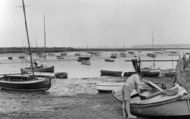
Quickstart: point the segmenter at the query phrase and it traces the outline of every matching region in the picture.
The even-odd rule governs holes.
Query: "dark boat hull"
[[[160,71],[149,70],[151,71],[147,70],[148,71],[144,70],[146,71],[141,71],[144,77],[158,77],[160,75]],[[128,77],[136,73],[137,72],[125,72],[123,76],[126,77]]]
[[[157,55],[158,54],[152,53],[147,53],[147,56],[150,57],[155,58]]]
[[[143,75],[143,76],[148,77],[158,77],[160,75],[160,71],[157,71],[151,70],[149,71],[141,71]]]
[[[51,78],[45,77],[46,78],[41,78],[35,77],[35,79],[31,80],[25,80],[26,78],[22,76],[18,77],[20,76],[13,77],[15,76],[11,76],[12,79],[10,81],[8,78],[8,81],[6,76],[6,78],[2,77],[4,78],[1,78],[0,82],[0,86],[1,90],[5,90],[18,91],[27,91],[25,92],[32,91],[43,91],[48,90],[51,86]],[[14,79],[15,77],[15,81]]]
[[[137,72],[125,72],[123,76],[124,77],[128,77],[136,73]]]
[[[99,71],[101,72],[101,76],[110,76],[121,77],[122,73],[122,71],[112,71],[104,70]]]
[[[33,68],[34,72],[45,72],[54,73],[54,66],[49,66],[51,67],[35,67]],[[32,71],[31,67],[27,67],[29,68],[25,68],[24,71],[28,72],[32,72]]]
[[[107,62],[114,62],[116,60],[110,59],[104,59],[106,63]]]
[[[83,56],[85,57],[78,57],[77,61],[80,62],[83,60],[90,60],[90,57],[86,56],[87,57]]]

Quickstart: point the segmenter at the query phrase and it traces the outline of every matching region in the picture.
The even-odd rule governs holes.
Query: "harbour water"
[[[120,52],[113,52],[118,54],[118,56],[115,60],[115,62],[105,62],[104,60],[105,58],[109,58],[111,53],[114,53],[112,52],[101,52],[100,56],[97,56],[91,55],[91,65],[81,65],[81,63],[77,61],[78,56],[73,55],[77,52],[67,52],[67,55],[63,57],[65,58],[63,59],[58,59],[55,57],[61,53],[55,53],[52,55],[47,55],[47,59],[45,62],[44,58],[41,58],[35,54],[33,54],[34,59],[37,60],[39,65],[41,64],[46,65],[54,65],[55,67],[55,72],[67,72],[70,79],[71,78],[80,78],[99,77],[100,75],[100,70],[104,69],[105,70],[122,71],[123,73],[127,71],[134,71],[132,64],[130,61],[126,62],[125,60],[130,60],[136,58],[132,55],[127,55],[127,57],[122,57],[120,56]],[[15,54],[10,53],[8,54],[0,54],[0,63],[1,67],[0,70],[1,74],[12,73],[16,73],[20,72],[20,68],[30,66],[29,57],[24,54],[19,53],[15,53]],[[175,68],[176,63],[175,61],[171,61],[169,62],[155,62],[156,69],[157,68],[166,69],[171,68]],[[157,60],[175,60],[179,58],[179,56],[169,56],[166,54],[160,54],[154,59]],[[149,51],[145,51],[139,52],[135,51],[135,56],[139,57],[143,60],[152,60],[152,58],[151,57],[147,57],[146,54]],[[151,67],[153,66],[153,62],[142,62],[142,67]],[[24,56],[27,58],[25,59],[21,59],[17,58],[20,56]],[[81,55],[85,55],[88,53],[82,52],[80,52]],[[13,57],[13,59],[8,61],[8,57]]]

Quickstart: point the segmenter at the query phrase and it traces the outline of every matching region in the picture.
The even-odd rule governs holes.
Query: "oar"
[[[152,98],[161,94],[163,94],[167,96],[172,96],[177,94],[178,92],[178,88],[177,87],[173,89],[168,89],[156,92],[151,95],[147,96],[148,97],[140,95],[140,98],[143,100]]]
[[[147,84],[148,85],[153,88],[155,88],[160,91],[163,91],[163,89],[162,89],[154,83],[150,81],[148,81]]]

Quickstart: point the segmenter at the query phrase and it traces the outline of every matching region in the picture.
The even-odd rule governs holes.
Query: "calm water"
[[[67,72],[70,78],[78,78],[95,77],[99,77],[100,75],[100,71],[101,69],[119,71],[124,71],[122,72],[128,71],[132,71],[134,70],[131,62],[127,62],[124,60],[129,60],[135,57],[131,56],[133,55],[129,55],[126,51],[127,57],[122,57],[120,56],[120,52],[101,52],[101,56],[91,56],[91,65],[81,65],[81,63],[76,61],[78,57],[74,55],[77,52],[67,52],[67,55],[63,57],[65,58],[57,60],[56,55],[58,55],[61,53],[54,53],[54,55],[47,55],[47,59],[45,62],[44,59],[39,57],[35,54],[33,54],[34,59],[38,60],[38,64],[42,63],[45,65],[54,65],[55,67],[55,72]],[[20,68],[24,67],[29,66],[29,57],[24,54],[19,53],[15,54],[8,53],[10,54],[0,54],[0,67],[1,65],[0,72],[1,74],[8,73],[13,73],[20,72]],[[156,62],[156,68],[160,68],[164,69],[171,68],[175,68],[176,63],[175,61],[173,62]],[[163,59],[161,60],[167,59],[171,60],[173,59],[177,59],[180,57],[178,56],[169,56],[166,54],[160,54],[158,55],[157,55],[156,59]],[[113,63],[104,61],[105,58],[109,58],[111,53],[117,53],[118,56]],[[139,56],[142,59],[153,59],[151,58],[146,56],[147,51],[146,53],[145,51],[139,52],[135,51],[135,55]],[[141,67],[149,67],[153,65],[153,63],[151,62],[143,62]],[[20,56],[27,56],[26,60],[24,59],[19,59],[18,57]],[[82,56],[83,55],[87,55],[88,54],[84,52],[80,52]],[[13,57],[13,60],[8,60],[8,57]]]

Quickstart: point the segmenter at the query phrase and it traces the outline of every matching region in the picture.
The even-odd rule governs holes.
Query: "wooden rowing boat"
[[[177,87],[177,93],[173,95],[166,95],[164,92],[164,90],[159,91],[155,91],[151,90],[143,92],[141,95],[144,95],[145,99],[143,100],[140,99],[139,96],[134,96],[134,94],[130,95],[132,96],[130,107],[131,109],[131,113],[134,115],[144,117],[177,117],[186,116],[190,116],[190,100],[189,96],[185,96],[184,90],[178,85],[178,86],[172,88],[172,89],[176,89]],[[113,93],[113,96],[120,101],[122,101],[121,92],[122,91]]]
[[[1,77],[0,78],[0,86],[1,90],[5,90],[18,91],[25,91],[23,92],[28,91],[26,92],[31,91],[43,91],[48,90],[51,86],[51,78],[49,77],[40,77],[33,75],[28,75],[30,74],[24,75],[18,74],[16,75],[5,75]]]

